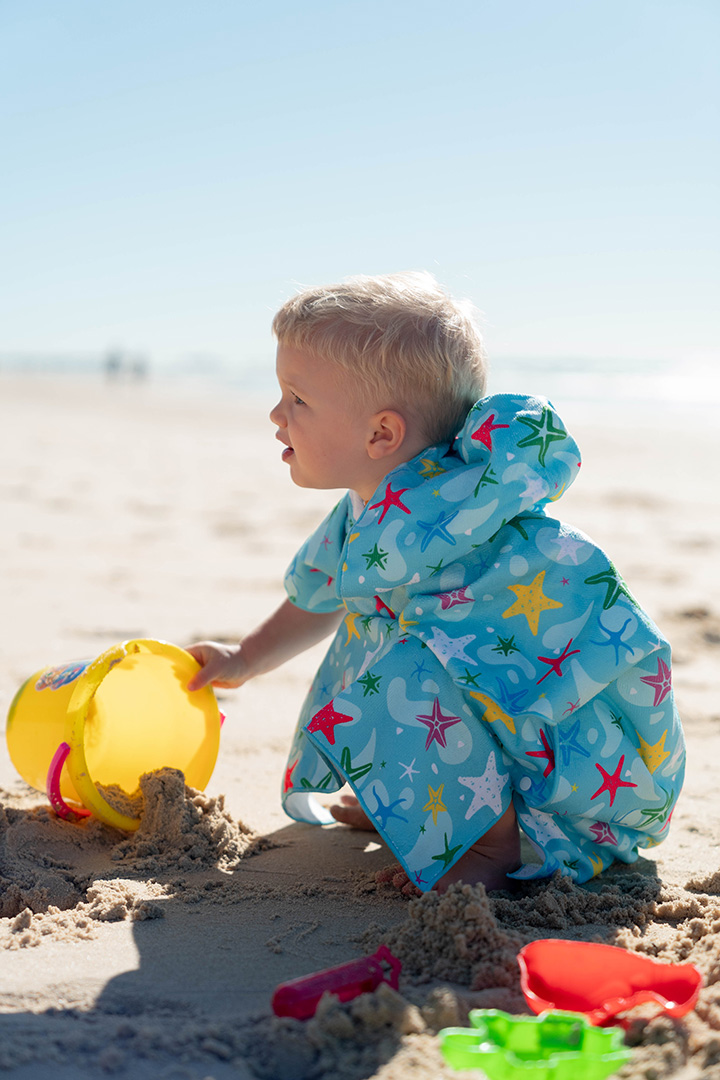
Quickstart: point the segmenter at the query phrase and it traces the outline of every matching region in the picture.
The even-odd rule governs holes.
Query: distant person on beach
[[[281,398],[270,414],[294,483],[303,487],[348,491],[296,555],[285,577],[287,598],[269,618],[234,646],[202,641],[189,650],[202,666],[190,686],[237,687],[334,633],[300,715],[282,784],[284,809],[296,820],[376,829],[400,862],[410,883],[423,891],[459,880],[499,889],[514,880],[562,874],[584,883],[617,859],[628,863],[665,838],[684,774],[684,741],[672,691],[670,648],[607,557],[587,536],[547,513],[579,473],[579,450],[548,400],[516,394],[485,395],[487,357],[470,307],[451,298],[428,273],[365,277],[302,292],[284,304],[274,319]],[[327,810],[316,799],[347,784],[352,790]],[[522,863],[519,831],[525,832],[540,861]]]

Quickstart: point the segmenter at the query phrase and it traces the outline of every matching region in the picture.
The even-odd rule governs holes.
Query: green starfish
[[[492,651],[501,652],[507,657],[509,655],[514,652],[519,652],[519,648],[515,644],[513,635],[506,639],[498,635],[497,639],[498,643],[496,646],[492,647]]]
[[[313,790],[325,790],[331,781],[332,779],[332,772],[328,772],[321,780],[320,782],[314,785],[306,778],[303,777],[300,782],[301,786],[306,789]]]
[[[563,865],[567,868],[572,871],[576,871],[578,868],[578,862],[577,858],[572,860],[563,860]]]
[[[606,585],[606,594],[603,604],[603,611],[611,608],[623,594],[632,600],[632,595],[621,577],[612,563],[609,569],[590,576],[583,583],[590,585]]]
[[[538,460],[540,465],[544,467],[546,455],[551,443],[555,441],[561,441],[567,439],[567,434],[564,429],[554,427],[550,408],[544,407],[540,420],[529,417],[517,416],[518,421],[531,429],[531,433],[517,443],[518,448],[525,448],[533,446],[539,446]]]
[[[445,848],[444,852],[437,855],[432,855],[432,859],[443,863],[444,868],[448,868],[451,864],[456,853],[462,848],[462,843],[451,849],[449,848],[448,843],[447,832],[444,835],[444,842]]]
[[[500,526],[493,535],[489,538],[489,542],[493,542],[505,526],[508,525],[516,529],[523,538],[523,539],[528,540],[528,535],[526,531],[522,526],[523,521],[530,520],[526,517],[516,517],[507,522],[504,518]]]
[[[474,496],[476,499],[480,490],[485,484],[497,485],[498,481],[493,477],[497,476],[489,463],[485,469],[476,486],[474,492]]]
[[[458,681],[463,683],[467,686],[472,686],[477,689],[479,685],[477,681],[478,675],[472,675],[466,667],[465,672],[463,676],[458,677]]]
[[[353,766],[349,747],[345,747],[342,751],[341,756],[341,768],[345,776],[350,780],[357,781],[371,771],[372,767],[372,761],[361,766]]]
[[[366,632],[369,632],[370,625],[374,618],[375,617],[371,615],[367,615],[361,619],[361,624]]]
[[[371,672],[367,671],[365,675],[361,678],[357,679],[358,683],[363,686],[363,697],[365,697],[369,694],[379,694],[379,684],[383,676],[373,676]]]
[[[646,817],[645,826],[654,821],[662,822],[667,818],[670,811],[670,807],[673,801],[674,795],[674,790],[667,794],[664,804],[660,807],[655,809],[642,809],[641,812]]]
[[[611,723],[622,731],[623,729],[622,719],[623,719],[621,715],[618,715],[611,711],[610,715],[612,718]]]
[[[430,576],[434,576],[435,574],[440,572],[443,567],[443,559],[441,558],[438,564],[435,566],[426,563],[426,568],[432,571]]]
[[[377,542],[371,551],[363,554],[363,556],[367,561],[367,569],[375,565],[381,569],[385,569],[385,561],[388,557],[388,552],[378,548]]]

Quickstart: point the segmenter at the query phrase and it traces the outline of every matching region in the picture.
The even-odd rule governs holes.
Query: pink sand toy
[[[665,963],[609,945],[556,939],[542,939],[530,943],[521,949],[518,955],[523,993],[530,1008],[538,1014],[550,1009],[565,1010],[586,1015],[592,1024],[603,1026],[614,1023],[622,1023],[618,1016],[638,1005],[649,1002],[655,1003],[664,1012],[673,1017],[683,1016],[695,1006],[703,981],[700,971],[692,964],[681,965]]]
[[[341,1002],[350,1001],[361,994],[373,991],[384,981],[397,991],[401,962],[382,944],[374,954],[282,984],[276,988],[272,998],[272,1008],[276,1015],[293,1017],[302,1020],[308,1019],[314,1015],[322,995],[326,992],[336,995]]]
[[[116,786],[130,796],[137,791],[140,775],[166,766],[182,770],[187,784],[202,790],[210,779],[217,758],[222,718],[211,687],[189,693],[187,683],[200,666],[188,653],[174,645],[149,639],[134,639],[112,647],[95,659],[46,668],[34,674],[21,686],[11,704],[7,722],[7,744],[14,767],[32,788],[45,792],[57,815],[70,819],[91,814],[111,825],[130,832],[137,829],[141,821],[112,807],[97,786]]]

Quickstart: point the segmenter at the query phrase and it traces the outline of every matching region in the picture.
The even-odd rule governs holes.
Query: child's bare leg
[[[436,890],[442,892],[452,883],[460,881],[469,884],[481,883],[489,890],[509,887],[511,883],[506,875],[520,867],[520,836],[514,808],[511,802],[506,812],[453,866],[435,885]],[[341,796],[341,803],[330,807],[330,811],[336,820],[353,828],[374,831],[374,826],[354,796]],[[403,875],[399,872],[391,875],[392,882],[402,888],[410,879],[400,880]]]

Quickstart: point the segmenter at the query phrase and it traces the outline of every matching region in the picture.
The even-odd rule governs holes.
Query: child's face
[[[378,482],[377,465],[367,453],[367,441],[370,434],[372,410],[359,404],[350,376],[331,363],[303,350],[280,344],[277,350],[277,375],[282,397],[270,414],[270,419],[277,427],[276,438],[286,446],[281,458],[289,465],[293,482],[299,486],[322,489],[353,488],[366,500],[373,494]]]

